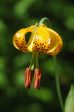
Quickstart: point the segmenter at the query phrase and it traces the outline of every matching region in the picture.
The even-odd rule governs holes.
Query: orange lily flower
[[[19,50],[21,50],[23,52],[29,52],[38,51],[39,53],[43,53],[51,55],[55,55],[59,53],[61,50],[63,43],[61,38],[58,33],[51,29],[47,27],[43,24],[42,24],[38,26],[35,25],[27,28],[25,28],[21,29],[14,34],[13,39],[13,43],[16,49],[17,48]],[[25,37],[26,33],[29,33],[27,32],[32,32],[32,34],[27,44],[27,41],[26,43]]]
[[[42,53],[54,56],[60,52],[63,45],[62,39],[61,38],[59,34],[52,29],[47,27],[47,26],[42,23],[42,24],[33,25],[27,28],[25,28],[21,29],[14,34],[13,39],[13,44],[15,47],[17,49],[23,52],[31,52],[36,53],[34,52],[41,53]],[[34,81],[35,79],[34,86],[35,88],[39,88],[40,84],[41,75],[40,68],[39,70],[37,66],[35,69],[34,76]],[[26,69],[25,76],[26,80],[25,78],[25,87],[29,87],[31,82],[31,69],[30,67]],[[31,32],[31,35],[28,42],[26,42],[25,35],[29,32]],[[32,68],[32,65],[31,66]]]

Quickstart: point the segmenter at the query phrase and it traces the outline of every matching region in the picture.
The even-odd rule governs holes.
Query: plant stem
[[[30,66],[29,66],[32,71],[34,68],[34,61],[35,53],[33,52],[31,60]]]
[[[59,78],[58,71],[57,67],[58,69],[57,60],[56,56],[52,57],[54,58],[54,65],[55,75],[56,87],[59,100],[62,112],[63,112],[64,108],[62,97],[60,87],[60,83]]]
[[[45,20],[48,20],[49,22],[49,19],[45,17],[41,19],[39,23],[39,25],[43,24]]]
[[[38,62],[38,52],[36,52],[36,67],[37,69],[39,65]]]
[[[39,23],[40,26],[42,24],[46,21],[50,26],[51,28],[51,25],[49,19],[46,17],[45,17],[41,19]]]

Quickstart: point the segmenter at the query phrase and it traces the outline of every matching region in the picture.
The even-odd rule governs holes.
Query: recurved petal
[[[52,55],[52,56],[57,54],[61,51],[63,44],[62,39],[58,33],[53,30],[49,28],[48,29],[50,36],[49,38],[51,38],[50,48],[48,49],[47,54]]]
[[[26,33],[34,31],[33,30],[34,26],[32,26],[30,27],[21,29],[14,34],[13,39],[13,45],[14,45],[16,49],[21,50],[23,52],[29,51],[28,50],[28,45],[25,38]]]

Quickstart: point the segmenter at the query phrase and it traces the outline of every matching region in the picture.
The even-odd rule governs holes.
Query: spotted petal
[[[41,53],[46,53],[50,46],[51,39],[50,37],[49,39],[50,35],[48,31],[46,26],[45,25],[41,25],[37,27],[34,33],[34,35],[29,43],[28,49],[30,50],[28,51],[37,51]]]
[[[41,24],[41,25],[37,27],[34,33],[34,35],[29,43],[28,49],[30,50],[28,51],[38,51],[38,52],[47,54],[51,55],[55,55],[59,53],[61,49],[63,44],[62,41],[61,37],[57,34],[59,33],[57,33],[53,30],[48,28],[43,24]]]
[[[34,31],[33,30],[34,26],[32,26],[30,27],[21,29],[14,34],[13,39],[13,44],[15,47],[16,48],[19,50],[22,50],[20,51],[24,52],[28,51],[28,45],[25,38],[26,33]]]

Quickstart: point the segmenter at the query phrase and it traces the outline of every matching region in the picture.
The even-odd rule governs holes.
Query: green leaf
[[[65,111],[63,112],[74,112],[74,85],[72,85],[68,94],[67,99],[66,97],[65,107]]]

